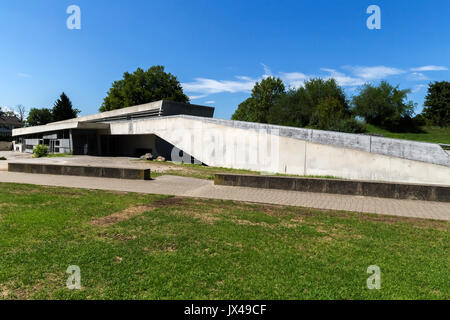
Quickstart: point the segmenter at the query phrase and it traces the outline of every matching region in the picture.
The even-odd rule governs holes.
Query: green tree
[[[251,121],[261,123],[267,123],[270,110],[275,104],[278,99],[285,93],[285,86],[280,78],[270,77],[256,83],[252,91],[251,97],[239,105],[238,109],[235,112],[232,117],[233,120]]]
[[[55,103],[52,110],[52,114],[53,120],[54,122],[66,120],[76,118],[79,112],[81,112],[77,109],[73,109],[72,103],[65,93],[63,92],[60,97]]]
[[[444,81],[439,82],[435,82],[429,84],[427,96],[425,98],[424,109],[422,113],[425,119],[429,120],[432,125],[443,127],[450,126],[450,82]]]
[[[237,109],[232,116],[232,120],[238,120],[242,121],[253,122],[253,120],[254,99],[251,97],[240,103]]]
[[[35,108],[31,108],[28,115],[26,122],[28,126],[33,126],[44,125],[53,121],[52,113],[50,109],[45,108],[41,109]]]
[[[413,121],[409,120],[413,114],[415,105],[412,101],[406,101],[408,93],[410,93],[409,89],[400,90],[398,86],[394,87],[384,80],[377,86],[366,84],[361,88],[359,94],[353,97],[353,112],[357,115],[363,117],[367,123],[383,127],[390,130],[402,131],[410,129],[404,126],[413,126]]]
[[[317,108],[324,100],[331,99],[342,108],[342,113],[346,116],[350,116],[350,108],[343,90],[334,79],[325,80],[318,78],[312,79],[305,82],[303,87],[296,89],[292,89],[285,95],[279,99],[269,115],[269,122],[275,124],[299,127],[312,126],[317,126]],[[325,126],[323,129],[327,129]]]
[[[315,109],[322,101],[329,98],[333,98],[340,103],[346,112],[350,110],[344,90],[337,84],[336,80],[332,78],[325,80],[320,78],[317,78],[306,81],[304,85],[305,89],[311,100],[311,102]]]
[[[287,92],[282,81],[278,77],[277,79],[269,77],[256,84],[252,91],[251,97],[241,103],[233,115],[231,119],[245,121],[266,123],[297,127],[311,127],[326,130],[360,133],[365,131],[364,125],[354,119],[344,91],[337,83],[334,79],[323,80],[319,78],[306,81],[304,85],[296,89],[292,88]]]
[[[14,111],[8,110],[9,109],[3,110],[0,106],[0,116],[5,117],[16,117],[16,113],[15,115]]]
[[[115,81],[109,91],[100,109],[101,112],[124,108],[132,106],[160,100],[166,100],[189,103],[189,97],[184,94],[181,85],[175,76],[164,71],[164,66],[153,66],[146,71],[139,68],[132,74],[125,72],[122,80]]]
[[[302,127],[309,125],[313,111],[314,106],[310,96],[304,87],[301,87],[297,89],[291,89],[285,94],[280,97],[274,107],[270,111],[268,119],[269,123],[287,126]]]
[[[327,97],[320,101],[316,108],[314,116],[316,124],[317,129],[329,130],[337,127],[338,123],[343,119],[344,119],[348,116],[348,112],[343,104],[337,98],[333,97]]]
[[[347,107],[339,100],[335,97],[327,97],[318,104],[314,113],[312,123],[314,123],[313,127],[318,129],[352,133],[362,133],[366,131],[366,129],[364,125],[353,118]]]
[[[253,104],[254,116],[253,121],[261,123],[267,123],[270,110],[274,106],[277,101],[285,92],[285,86],[280,78],[268,77],[259,83],[257,82],[254,87],[252,91]]]

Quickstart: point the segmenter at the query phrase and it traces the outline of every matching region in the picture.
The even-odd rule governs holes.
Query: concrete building
[[[75,154],[137,157],[149,152],[156,156],[164,156],[167,160],[200,163],[204,165],[254,170],[262,172],[305,175],[329,175],[341,178],[450,185],[450,155],[437,144],[393,139],[356,134],[351,134],[317,130],[217,119],[213,118],[215,108],[167,101],[159,101],[151,103],[48,124],[44,126],[23,128],[13,130],[15,151],[31,152],[36,144],[47,144],[52,152],[59,153],[71,152]]]
[[[111,133],[111,124],[130,123],[139,120],[185,114],[202,117],[212,117],[214,113],[214,108],[168,101],[158,101],[151,103],[78,118],[52,123],[42,126],[29,127],[14,131],[14,150],[16,151],[32,153],[35,146],[39,144],[47,145],[52,153],[72,153],[76,155],[117,156],[128,156],[133,157],[148,153],[155,153],[158,145],[159,155],[170,156],[169,147],[167,143],[154,135],[116,135]]]

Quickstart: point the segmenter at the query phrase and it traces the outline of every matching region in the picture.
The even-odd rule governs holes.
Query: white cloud
[[[208,104],[213,104],[217,102],[213,100],[208,100],[210,101],[206,101],[203,103]]]
[[[252,79],[248,78],[246,79],[238,78],[238,80],[217,80],[205,78],[194,78],[195,82],[182,83],[182,88],[188,92],[193,92],[200,93],[206,95],[224,92],[233,93],[242,92],[246,92],[251,91],[254,85],[257,80]]]
[[[12,112],[16,115],[18,115],[18,113],[13,109],[15,108],[11,108],[7,106],[0,106],[0,111],[5,112]]]
[[[418,81],[429,80],[429,78],[425,75],[423,73],[417,72],[411,72],[407,77],[408,80],[414,81]]]
[[[348,91],[352,92],[356,92],[358,90],[358,86],[350,86],[352,87],[348,87]]]
[[[362,79],[367,80],[377,80],[385,78],[389,76],[397,75],[405,73],[406,71],[397,68],[382,66],[374,66],[370,67],[364,66],[345,66],[344,69],[348,69],[355,76]]]
[[[245,76],[238,76],[234,77],[240,80],[249,81],[253,81],[253,79],[249,77]]]
[[[425,88],[427,88],[427,85],[423,84],[419,84],[415,86],[414,87],[411,91],[413,92],[411,93],[416,93],[420,91]]]
[[[325,77],[328,79],[329,78],[334,78],[339,85],[344,86],[358,86],[364,84],[365,82],[363,79],[346,75],[345,74],[334,69],[325,68],[321,68],[321,70],[329,73],[329,76]]]
[[[268,66],[263,63],[260,64],[263,66],[264,70],[264,75],[261,77],[264,79],[268,77],[271,77],[273,75],[271,70]]]
[[[18,73],[17,76],[23,78],[31,78],[32,76],[28,74],[24,73]]]
[[[237,76],[232,80],[218,80],[207,78],[195,78],[193,82],[182,83],[183,89],[187,92],[195,94],[190,96],[191,100],[200,99],[212,94],[223,93],[240,93],[238,92],[250,93],[255,83],[270,76],[280,77],[288,88],[297,88],[303,86],[305,81],[312,78],[321,77],[325,79],[334,78],[340,86],[346,87],[350,90],[355,90],[360,86],[370,81],[383,80],[391,76],[404,75],[404,79],[412,81],[417,81],[430,80],[427,76],[419,71],[444,70],[448,70],[444,67],[438,66],[425,66],[417,68],[402,69],[380,65],[378,66],[342,66],[343,71],[330,68],[321,68],[320,71],[325,72],[326,76],[316,75],[309,75],[298,71],[273,73],[271,69],[266,65],[261,63],[265,73],[259,77]],[[426,85],[419,85],[413,90],[420,90]]]
[[[206,97],[208,95],[193,95],[188,97],[190,98],[188,99],[192,100],[196,100],[201,99]]]
[[[448,68],[443,66],[427,65],[428,66],[423,66],[415,68],[412,68],[409,70],[414,71],[422,72],[427,71],[444,71],[448,70]]]
[[[308,77],[306,74],[299,72],[291,72],[289,73],[281,72],[280,75],[281,78],[290,81],[295,81],[308,79]]]
[[[300,72],[287,72],[289,73],[283,72],[279,72],[279,77],[290,87],[294,88],[298,88],[303,86],[305,81],[310,78],[312,77]]]

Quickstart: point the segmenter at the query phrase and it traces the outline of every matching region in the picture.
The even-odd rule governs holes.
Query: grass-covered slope
[[[393,133],[381,128],[371,125],[367,125],[368,133],[372,133],[381,134],[389,138],[404,139],[418,141],[436,143],[446,144],[450,144],[450,127],[439,127],[427,126],[422,128],[424,132],[422,133]]]

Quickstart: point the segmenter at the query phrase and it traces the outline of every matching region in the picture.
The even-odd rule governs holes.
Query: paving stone
[[[223,186],[214,185],[213,181],[167,175],[161,176],[151,181],[129,180],[104,178],[84,177],[72,177],[68,179],[64,176],[42,174],[38,175],[0,171],[0,182],[29,183],[27,184],[58,186],[118,191],[172,195],[181,196],[218,199],[233,200],[307,207],[319,209],[341,210],[421,218],[445,220],[450,221],[450,203],[414,200],[385,199],[369,197],[292,191]]]

